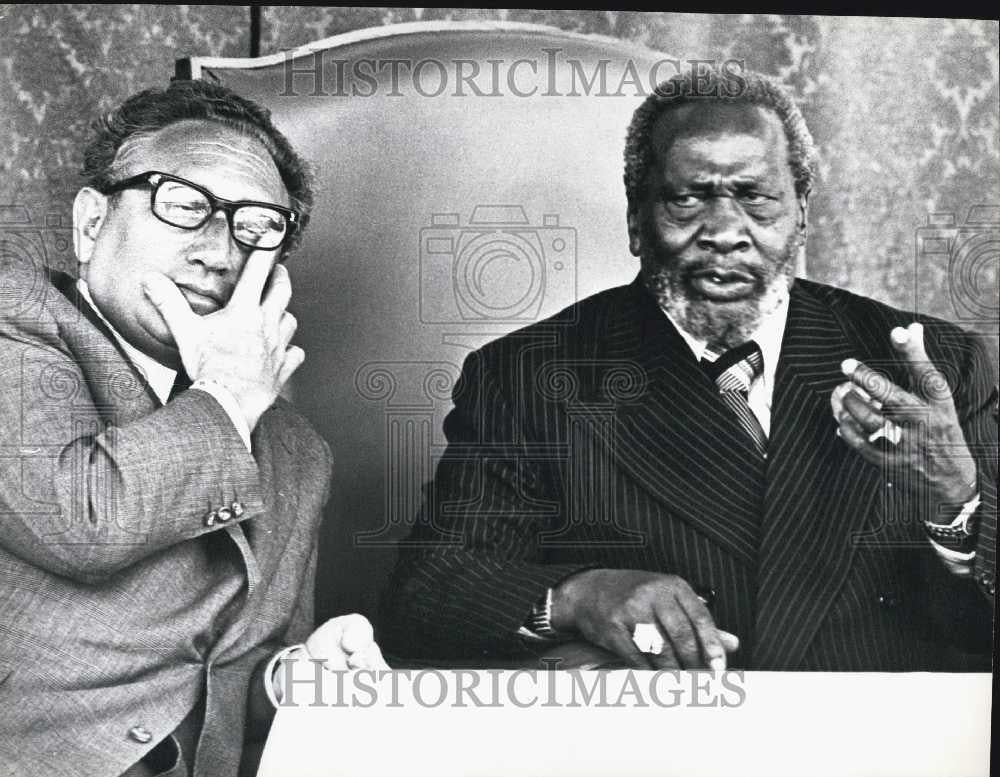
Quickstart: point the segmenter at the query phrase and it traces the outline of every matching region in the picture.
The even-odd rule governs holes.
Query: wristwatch
[[[961,542],[975,535],[976,529],[974,517],[980,504],[980,496],[978,492],[974,497],[963,505],[957,517],[950,524],[940,524],[925,520],[924,525],[925,530],[930,537],[941,540],[955,542]]]

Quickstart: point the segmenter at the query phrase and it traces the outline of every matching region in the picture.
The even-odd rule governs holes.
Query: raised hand
[[[221,309],[203,316],[197,316],[172,280],[159,273],[150,273],[143,280],[143,290],[162,316],[174,339],[184,367],[192,381],[202,379],[215,381],[228,389],[240,405],[250,429],[254,429],[261,415],[274,401],[285,383],[304,360],[304,353],[299,347],[289,345],[297,326],[294,316],[286,310],[292,292],[287,269],[282,265],[273,265],[274,251],[254,251],[249,257],[228,303]]]
[[[637,570],[596,569],[581,572],[569,577],[553,590],[552,624],[557,630],[578,633],[590,642],[613,652],[635,668],[676,669],[726,669],[726,652],[734,652],[739,646],[738,637],[717,628],[705,604],[686,581],[676,576]],[[638,624],[650,624],[662,635],[663,647],[659,654],[642,652],[632,639]]]
[[[842,439],[868,462],[894,471],[907,470],[917,478],[907,480],[925,485],[940,505],[961,505],[976,494],[976,467],[960,426],[950,388],[945,377],[930,361],[925,351],[923,325],[914,322],[908,328],[896,327],[890,334],[891,343],[905,361],[917,393],[907,392],[856,359],[846,359],[841,368],[850,381],[836,387],[831,396],[831,405]],[[888,421],[899,430],[894,434],[878,434]]]

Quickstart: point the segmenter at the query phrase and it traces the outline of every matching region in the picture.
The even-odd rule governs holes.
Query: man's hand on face
[[[907,392],[867,366],[851,358],[843,363],[842,370],[850,380],[836,387],[831,396],[832,412],[839,425],[839,435],[868,462],[889,472],[909,472],[907,481],[925,486],[939,505],[959,506],[973,498],[976,491],[976,466],[967,445],[957,417],[951,391],[944,376],[930,361],[925,350],[922,324],[914,323],[907,328],[897,327],[889,334],[892,345],[905,361],[917,390],[917,394]],[[890,440],[894,432],[880,433],[888,421],[898,429],[898,442]]]
[[[184,368],[193,382],[200,379],[215,381],[230,391],[239,404],[252,431],[260,417],[274,401],[285,383],[304,360],[304,352],[296,346],[288,346],[298,326],[294,316],[286,310],[291,296],[291,286],[286,268],[279,264],[272,266],[273,251],[254,251],[249,257],[230,299],[224,308],[204,316],[195,314],[175,284],[161,273],[149,273],[143,280],[144,291],[162,316],[175,340]],[[270,277],[270,286],[263,293]]]
[[[594,569],[581,572],[568,577],[554,589],[551,618],[552,626],[557,630],[578,633],[589,641],[613,652],[636,668],[675,669],[725,669],[727,652],[734,652],[740,644],[737,637],[716,627],[707,607],[686,581],[676,576],[637,570]],[[658,655],[641,652],[633,640],[636,624],[654,625],[663,637],[663,651]]]

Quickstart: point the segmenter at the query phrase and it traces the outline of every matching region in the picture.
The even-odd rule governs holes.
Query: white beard
[[[714,302],[699,296],[687,285],[685,272],[661,262],[655,255],[644,251],[641,255],[642,279],[662,309],[692,337],[705,341],[714,349],[728,350],[749,340],[764,318],[778,308],[786,297],[794,276],[801,238],[795,233],[786,245],[782,262],[769,266],[765,274],[756,269],[757,289],[753,297],[726,303]]]

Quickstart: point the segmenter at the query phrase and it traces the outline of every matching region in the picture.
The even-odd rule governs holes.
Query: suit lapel
[[[51,282],[73,308],[73,326],[62,326],[63,320],[59,321],[62,336],[71,348],[81,368],[96,409],[105,420],[117,426],[121,426],[144,417],[159,407],[160,403],[143,375],[131,362],[110,330],[80,293],[74,278],[64,273],[50,271]],[[85,319],[91,326],[80,325],[79,317]]]
[[[654,498],[748,563],[756,563],[764,470],[750,442],[683,339],[637,279],[611,311],[606,331],[607,356],[634,362],[646,379],[646,389],[635,401],[617,402],[610,443],[613,455],[624,470]]]
[[[836,425],[829,406],[832,389],[844,379],[839,367],[842,359],[860,355],[831,309],[798,285],[793,286],[772,404],[772,427],[760,549],[756,623],[757,642],[753,654],[754,666],[761,669],[796,668],[846,578],[856,546],[852,540],[870,516],[878,493],[879,471],[863,462],[835,433]]]

